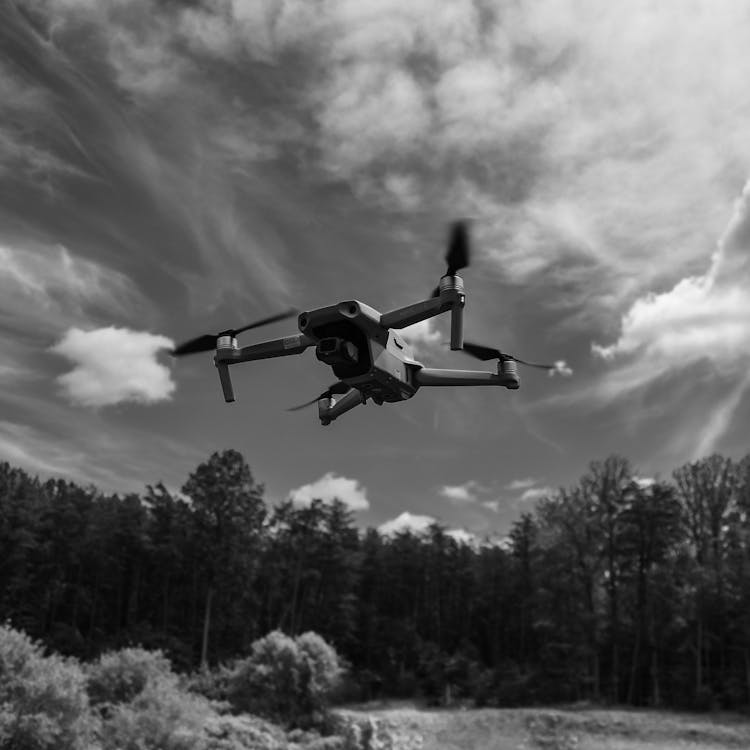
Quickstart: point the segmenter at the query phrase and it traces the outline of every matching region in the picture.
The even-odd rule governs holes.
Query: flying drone
[[[326,426],[349,410],[370,400],[378,405],[411,399],[420,387],[447,386],[501,386],[513,390],[521,386],[516,363],[553,371],[555,366],[526,362],[494,348],[463,341],[463,314],[466,298],[463,279],[457,272],[469,265],[469,237],[467,223],[460,220],[451,226],[446,256],[447,268],[430,298],[384,313],[354,299],[303,312],[288,310],[238,328],[201,336],[185,342],[174,349],[172,355],[179,356],[215,350],[214,362],[217,368],[225,402],[235,401],[229,366],[245,362],[300,354],[313,346],[318,360],[331,367],[338,380],[316,398],[291,409],[296,410],[317,403],[320,422]],[[446,312],[451,314],[450,350],[461,350],[482,361],[497,360],[496,372],[427,368],[415,359],[413,349],[397,331]],[[300,333],[241,347],[237,344],[237,336],[245,331],[296,316]]]

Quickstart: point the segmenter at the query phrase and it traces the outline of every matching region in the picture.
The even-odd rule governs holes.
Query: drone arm
[[[389,328],[401,329],[451,310],[460,315],[453,318],[459,330],[461,329],[463,307],[465,303],[465,296],[462,289],[444,289],[438,296],[422,301],[382,314],[380,320],[380,324]],[[455,277],[443,277],[447,278],[457,278]]]
[[[517,374],[511,370],[503,372],[501,367],[498,373],[478,371],[426,368],[421,368],[414,373],[414,383],[420,386],[503,386],[509,389],[517,389],[521,385]]]
[[[250,361],[299,354],[317,342],[301,333],[293,336],[262,342],[245,347],[239,348],[235,338],[230,336],[223,336],[218,339],[214,361],[217,368],[224,397],[226,402],[233,402],[235,398],[228,365]]]
[[[382,314],[380,320],[380,325],[390,328],[400,329],[433,317],[447,311],[451,308],[451,303],[439,297],[436,297],[416,303]]]
[[[398,329],[403,328],[433,317],[444,312],[451,311],[451,350],[460,350],[463,345],[463,309],[465,302],[465,297],[462,280],[456,276],[445,276],[441,281],[440,295],[381,315],[380,322],[385,327]]]
[[[232,340],[235,344],[225,347],[221,346],[217,347],[215,361],[217,366],[222,363],[227,365],[270,358],[300,354],[309,347],[317,344],[315,340],[303,334],[298,334],[286,337],[267,341],[240,348],[236,346],[236,341]]]

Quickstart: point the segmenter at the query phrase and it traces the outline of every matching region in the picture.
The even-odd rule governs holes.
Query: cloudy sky
[[[210,452],[234,446],[244,454],[271,501],[338,496],[350,504],[362,524],[418,527],[436,517],[451,528],[498,534],[551,488],[573,483],[590,461],[617,452],[628,456],[643,475],[666,475],[679,464],[715,450],[738,458],[748,452],[750,413],[750,64],[750,5],[734,0],[631,0],[615,4],[592,0],[161,0],[1,0],[0,5],[0,458],[44,476],[63,475],[110,490],[137,490],[160,479],[175,489]],[[224,404],[210,353],[173,361],[167,352],[174,342],[247,322],[292,306],[304,310],[355,297],[383,311],[417,300],[433,289],[442,271],[447,223],[465,215],[473,218],[474,262],[466,272],[465,337],[534,360],[565,360],[575,373],[566,379],[528,370],[517,393],[499,389],[424,389],[406,404],[359,407],[324,429],[313,410],[289,413],[284,408],[316,396],[333,378],[312,353],[233,368],[238,403]],[[425,365],[465,368],[479,364],[446,348],[447,319],[410,333]],[[294,320],[244,335],[242,343],[294,333]]]

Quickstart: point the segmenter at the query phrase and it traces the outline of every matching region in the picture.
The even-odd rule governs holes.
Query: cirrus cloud
[[[157,355],[161,350],[174,348],[174,341],[164,336],[111,326],[88,331],[72,327],[51,350],[73,363],[73,369],[57,378],[63,393],[73,404],[94,407],[108,406],[126,402],[149,404],[170,398],[176,387],[168,367],[158,362]]]

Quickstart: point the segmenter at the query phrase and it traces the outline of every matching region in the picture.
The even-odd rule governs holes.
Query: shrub
[[[84,673],[75,661],[57,656],[44,656],[41,646],[22,633],[7,626],[0,626],[0,747],[31,748],[35,750],[81,750],[89,748],[94,722],[89,715]]]
[[[255,713],[288,725],[307,726],[322,718],[326,708],[328,697],[337,685],[343,670],[339,659],[334,649],[315,633],[306,633],[294,639],[277,630],[252,643],[252,653],[248,658],[237,663],[230,682],[229,698],[235,710]]]
[[[334,648],[315,632],[309,631],[297,637],[296,642],[301,655],[307,664],[306,698],[310,705],[311,710],[323,710],[326,706],[327,699],[333,693],[340,683],[344,672],[341,660]]]
[[[185,689],[203,696],[214,702],[221,703],[228,701],[232,677],[234,673],[234,668],[227,665],[220,665],[212,669],[202,669],[182,679],[182,684]]]
[[[217,717],[207,699],[179,689],[174,682],[158,678],[149,680],[140,692],[131,701],[115,704],[102,724],[101,743],[103,750],[206,750],[210,747],[205,728],[209,721]]]
[[[114,705],[130,702],[144,690],[149,683],[165,682],[175,686],[177,681],[176,675],[172,672],[169,660],[159,651],[149,651],[139,648],[128,648],[104,654],[88,670],[88,693],[93,706]]]

